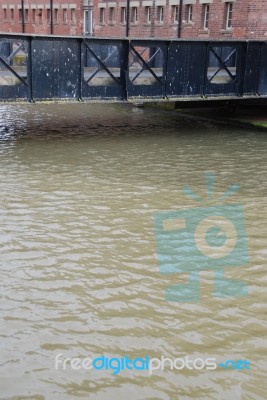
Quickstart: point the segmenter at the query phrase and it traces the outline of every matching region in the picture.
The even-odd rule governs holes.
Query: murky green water
[[[0,189],[1,349],[0,398],[6,400],[32,399],[61,400],[82,399],[105,400],[207,399],[238,400],[267,399],[266,380],[266,311],[267,165],[267,133],[222,126],[158,110],[134,109],[130,106],[66,104],[62,105],[0,105]],[[213,271],[201,272],[200,299],[197,303],[165,301],[165,290],[172,284],[187,282],[187,274],[160,275],[152,220],[154,212],[192,209],[200,205],[181,191],[187,184],[206,200],[207,191],[204,173],[211,170],[217,174],[214,189],[214,201],[233,183],[240,183],[240,190],[226,204],[243,203],[250,259],[248,264],[226,269],[227,278],[244,280],[250,292],[244,297],[215,298],[213,294]],[[150,376],[148,371],[125,370],[115,376],[111,371],[55,369],[55,357],[60,353],[65,357],[122,357],[127,355],[132,359],[136,357],[215,357],[218,361],[246,359],[251,362],[251,370],[224,369],[204,370],[157,370]]]

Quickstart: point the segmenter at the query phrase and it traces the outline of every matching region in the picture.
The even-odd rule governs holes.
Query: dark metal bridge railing
[[[106,39],[100,38],[40,36],[1,34],[0,39],[0,101],[15,100],[38,101],[48,100],[97,101],[160,101],[164,99],[179,100],[246,98],[267,97],[267,43],[260,41],[203,41]]]

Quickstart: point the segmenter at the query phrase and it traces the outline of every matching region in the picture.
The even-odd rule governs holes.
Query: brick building
[[[181,37],[182,38],[216,38],[225,40],[230,39],[267,39],[267,0],[257,0],[253,1],[247,0],[137,0],[131,0],[130,4],[129,19],[129,24],[127,27],[127,3],[123,0],[95,0],[94,15],[94,34],[97,36],[125,36],[127,29],[130,37],[138,37],[173,38]]]
[[[81,35],[83,32],[83,19],[84,13],[82,1],[72,0],[0,0],[0,32],[20,32],[42,34],[71,35]]]
[[[79,35],[85,34],[89,35],[111,37],[122,37],[126,36],[148,38],[183,38],[250,39],[267,39],[267,0],[261,0],[195,0],[90,0],[0,0],[0,32],[20,32],[42,34]]]

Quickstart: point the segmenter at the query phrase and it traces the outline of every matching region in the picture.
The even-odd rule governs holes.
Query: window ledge
[[[150,27],[151,26],[151,22],[147,22],[145,23],[144,24],[145,27]]]
[[[204,34],[209,35],[210,33],[209,29],[201,29],[200,31],[199,29],[199,34]]]
[[[187,22],[183,24],[183,27],[187,28],[187,27],[191,28],[195,25],[194,24],[193,22]]]
[[[114,22],[108,22],[108,25],[111,26],[115,26],[117,24]]]
[[[222,28],[221,33],[224,34],[232,35],[233,33],[232,29],[223,29]]]

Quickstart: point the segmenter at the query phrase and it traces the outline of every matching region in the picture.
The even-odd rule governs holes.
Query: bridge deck
[[[37,36],[26,35],[0,34],[0,101],[14,101],[18,100],[35,101],[52,101],[57,100],[80,101],[137,101],[188,100],[238,98],[258,98],[267,96],[267,43],[262,41],[209,41],[114,39],[75,37]]]

